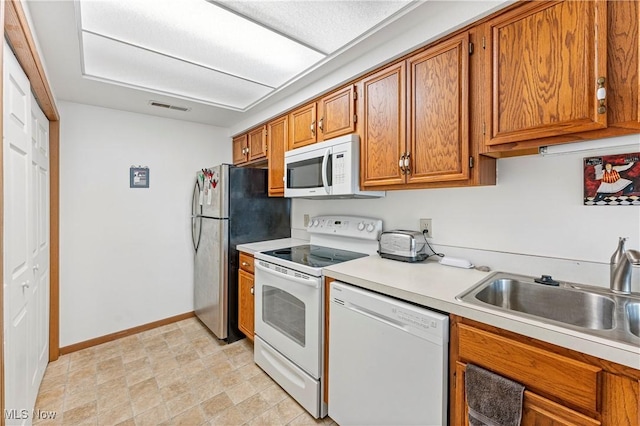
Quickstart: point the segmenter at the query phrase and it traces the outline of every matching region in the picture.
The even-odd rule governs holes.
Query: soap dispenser
[[[613,283],[614,276],[614,272],[617,266],[621,261],[625,260],[626,252],[624,245],[627,238],[623,237],[619,237],[619,241],[618,246],[616,250],[611,257],[610,264],[610,278]]]

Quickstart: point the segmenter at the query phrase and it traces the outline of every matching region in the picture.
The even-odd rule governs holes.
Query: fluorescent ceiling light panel
[[[287,38],[203,0],[129,0],[125,1],[85,1],[80,4],[82,29],[202,65],[273,87],[277,87],[322,59],[323,55]]]
[[[275,89],[324,58],[323,54],[226,10],[202,0],[128,0],[124,1],[83,1],[80,5],[80,21],[82,32],[96,34],[214,70],[236,76]],[[119,66],[128,67],[126,61]]]
[[[410,0],[398,1],[375,0],[363,1],[309,1],[295,0],[273,1],[224,1],[208,0],[234,11],[266,26],[277,30],[318,50],[328,54],[332,53],[349,43],[415,1]]]
[[[365,34],[410,10],[409,6],[418,4],[415,0],[319,1],[284,0],[276,1],[157,0],[75,0],[81,44],[82,72],[85,77],[237,110],[246,110],[303,75]]]
[[[212,70],[194,65],[133,46],[85,32],[82,39],[84,50],[84,71],[86,76],[109,82],[131,87],[144,89],[153,92],[225,107],[240,110],[253,103],[271,91],[268,87]]]

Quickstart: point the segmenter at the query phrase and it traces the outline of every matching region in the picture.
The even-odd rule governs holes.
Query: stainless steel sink
[[[627,304],[626,311],[626,317],[628,326],[631,333],[640,338],[640,302],[631,302]]]
[[[512,279],[503,278],[494,280],[480,290],[474,297],[480,301],[499,307],[503,309],[515,311],[534,316],[591,329],[612,329],[614,325],[615,302],[611,299],[600,295],[534,283],[528,283]]]
[[[558,287],[535,283],[533,277],[498,272],[493,274],[461,295],[457,296],[458,300],[491,309],[508,312],[514,315],[521,316],[621,342],[634,344],[640,347],[640,296],[616,294],[605,288],[586,286],[562,282]]]

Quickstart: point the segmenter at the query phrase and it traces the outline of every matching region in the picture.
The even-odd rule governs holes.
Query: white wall
[[[552,271],[565,280],[574,280],[587,284],[608,286],[608,262],[617,245],[619,235],[630,237],[626,247],[640,249],[640,206],[583,206],[583,157],[612,153],[640,152],[640,136],[634,135],[618,138],[620,144],[636,144],[635,148],[619,148],[544,157],[536,155],[498,160],[498,182],[496,186],[441,189],[388,191],[386,198],[366,200],[294,200],[292,207],[292,225],[296,236],[304,236],[303,214],[353,214],[383,218],[385,229],[419,229],[419,218],[433,218],[433,241],[444,254],[468,257],[477,264],[487,264],[493,268],[537,275]],[[570,259],[570,262],[554,262],[555,259]],[[640,275],[640,270],[635,267],[635,276]],[[638,279],[634,276],[634,285],[638,287]],[[513,257],[504,254],[528,255]]]
[[[195,170],[231,160],[231,145],[223,128],[59,101],[58,106],[61,116],[60,193],[60,346],[65,346],[193,310],[193,272],[189,214],[192,187]],[[131,165],[150,166],[150,189],[129,189],[129,169]]]

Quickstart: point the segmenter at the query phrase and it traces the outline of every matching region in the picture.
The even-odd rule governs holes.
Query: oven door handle
[[[322,180],[324,188],[327,194],[330,194],[330,188],[328,182],[328,173],[327,169],[329,156],[331,153],[331,148],[328,148],[325,152],[323,157],[322,166]]]
[[[319,288],[319,284],[316,282],[314,282],[300,278],[280,273],[269,268],[262,266],[258,261],[254,266],[254,267],[269,274],[274,275],[286,280],[291,281],[311,287],[315,288]]]

